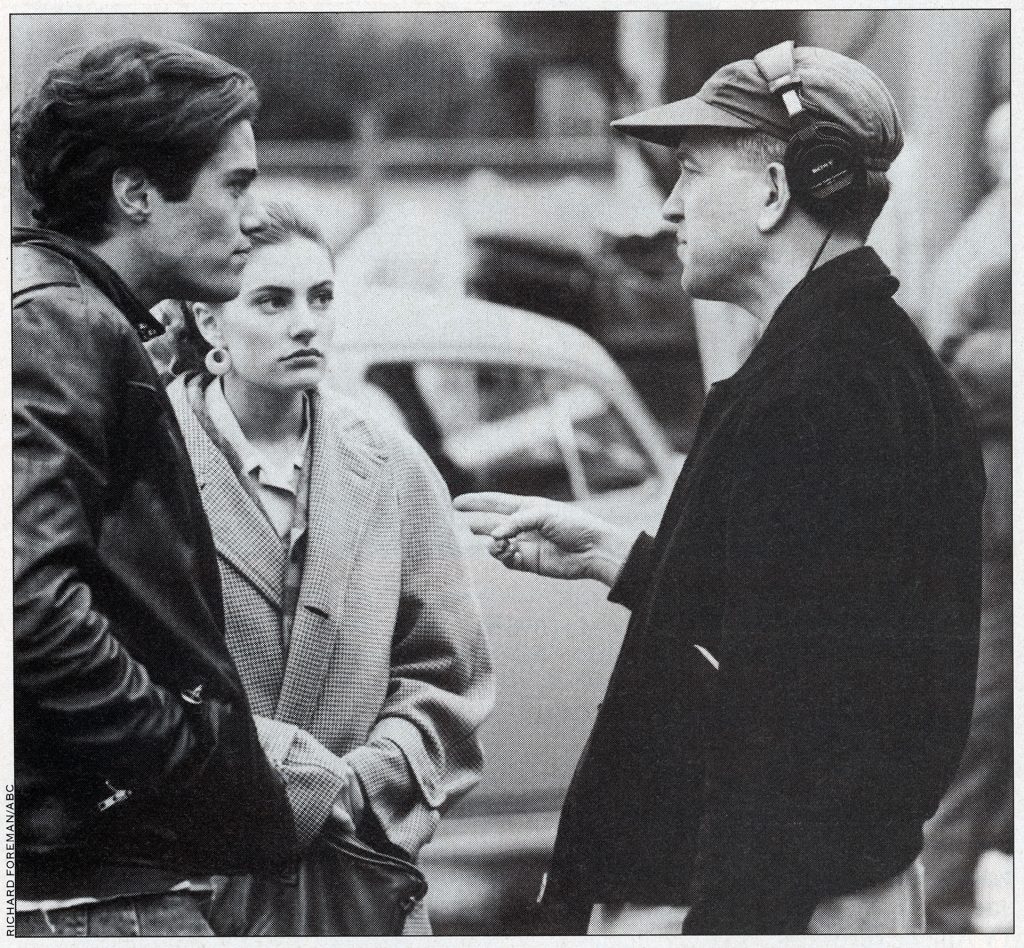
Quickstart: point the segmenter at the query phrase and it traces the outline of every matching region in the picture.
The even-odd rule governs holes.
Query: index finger
[[[504,514],[510,514],[518,511],[522,506],[526,498],[516,495],[497,492],[479,492],[460,495],[453,500],[454,509],[464,512],[484,512]]]
[[[478,536],[491,536],[495,530],[502,526],[505,520],[504,515],[474,512],[460,512],[459,521],[467,526],[472,533]]]

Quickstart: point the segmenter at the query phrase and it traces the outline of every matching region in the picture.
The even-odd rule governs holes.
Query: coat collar
[[[102,259],[84,244],[59,233],[39,228],[19,227],[13,230],[12,243],[16,245],[44,247],[68,260],[91,280],[98,289],[109,298],[131,323],[143,341],[148,341],[163,334],[165,330],[159,321],[152,315],[119,275]]]
[[[206,389],[206,406],[208,417],[236,454],[243,470],[259,482],[295,494],[295,468],[302,469],[305,460],[310,433],[310,418],[309,399],[303,394],[302,415],[303,434],[293,456],[283,463],[267,458],[246,437],[225,397],[221,379],[215,379]]]
[[[848,302],[865,297],[889,298],[896,292],[899,283],[873,249],[865,246],[837,256],[814,270],[790,291],[779,306],[760,339],[745,362],[733,375],[713,387],[722,394],[735,394],[763,371],[777,364],[819,332],[827,332],[835,326],[835,321],[850,318]]]

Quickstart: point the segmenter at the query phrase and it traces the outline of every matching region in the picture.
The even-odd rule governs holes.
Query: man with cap
[[[630,535],[572,507],[536,498],[476,493],[455,501],[475,532],[493,537],[491,552],[508,566],[549,576],[602,581],[633,614],[600,713],[566,798],[545,894],[553,932],[778,934],[923,931],[922,825],[933,813],[956,768],[971,717],[978,635],[983,467],[971,416],[955,385],[892,295],[899,284],[865,240],[889,193],[885,170],[901,149],[902,134],[894,103],[877,77],[861,64],[833,52],[786,43],[716,71],[696,96],[617,121],[618,131],[675,149],[681,175],[662,212],[677,229],[683,285],[693,297],[740,305],[766,327],[755,349],[734,376],[711,387],[693,445],[655,537]]]

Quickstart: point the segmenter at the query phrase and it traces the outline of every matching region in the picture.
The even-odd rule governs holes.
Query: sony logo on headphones
[[[812,168],[812,174],[817,174],[824,170],[831,168],[834,164],[834,161],[830,159],[831,160],[826,161],[819,165]]]

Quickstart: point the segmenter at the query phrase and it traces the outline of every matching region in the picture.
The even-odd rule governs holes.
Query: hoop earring
[[[227,373],[231,366],[231,362],[230,355],[227,349],[223,347],[216,347],[207,352],[205,359],[205,365],[208,371],[215,376],[221,376]]]

